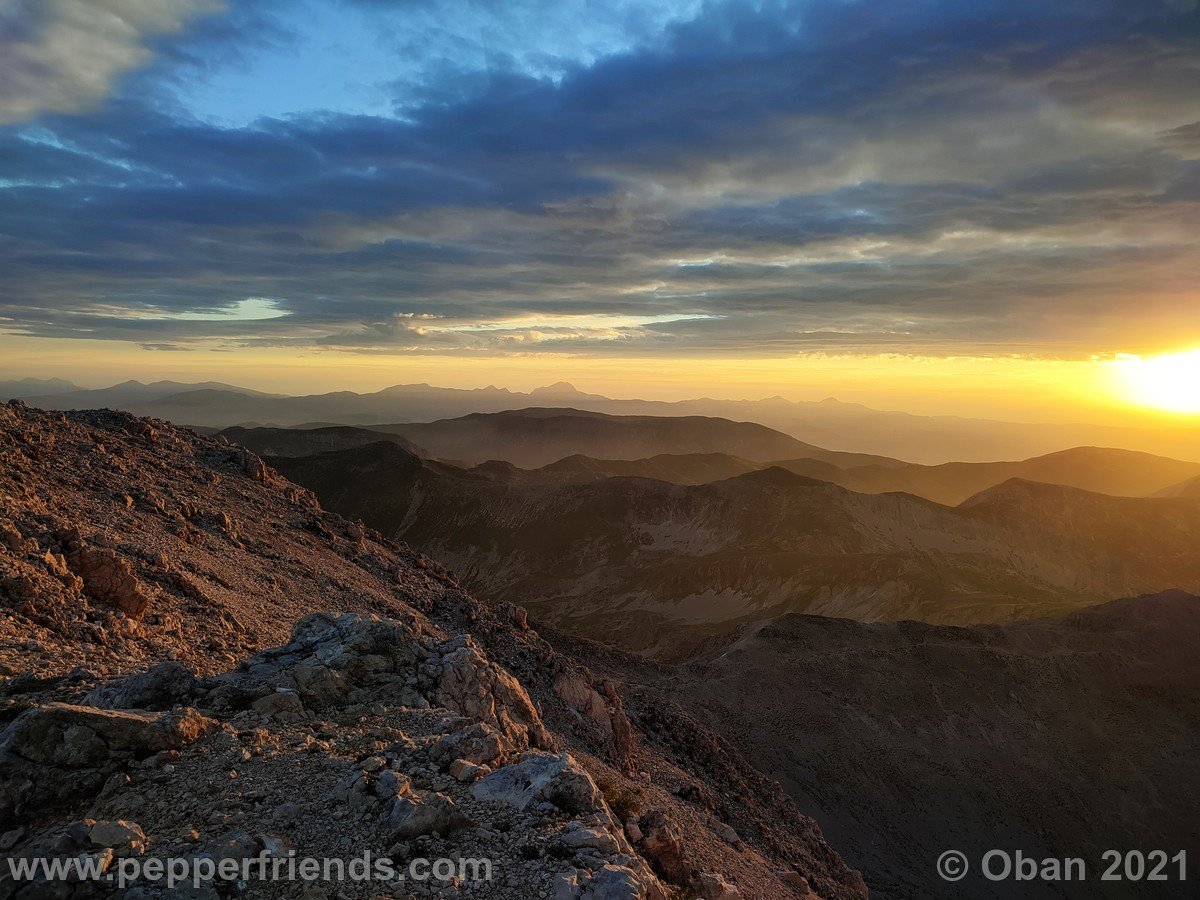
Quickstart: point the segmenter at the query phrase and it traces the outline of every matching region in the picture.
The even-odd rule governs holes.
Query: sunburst
[[[1181,414],[1200,414],[1200,348],[1186,351],[1150,357],[1131,356],[1121,357],[1116,361],[1120,388],[1126,399],[1141,406]]]

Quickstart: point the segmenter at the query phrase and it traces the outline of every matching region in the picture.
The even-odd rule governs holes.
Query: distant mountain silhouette
[[[1012,478],[1066,485],[1117,496],[1149,496],[1188,477],[1200,476],[1200,463],[1182,461],[1126,450],[1089,447],[1079,447],[1022,461],[987,463],[950,463],[938,466],[866,466],[818,475],[857,491],[872,493],[904,491],[949,505],[954,505],[983,490]],[[776,462],[800,474],[815,474],[810,460]]]
[[[572,455],[535,469],[523,469],[503,460],[488,460],[470,468],[470,472],[492,479],[548,484],[585,483],[612,477],[642,477],[680,484],[697,484],[719,480],[762,468],[763,464],[720,453],[694,453],[690,454],[665,454],[634,460],[598,459],[580,454]],[[235,426],[220,431],[228,440],[265,456],[302,456],[361,446],[382,441],[397,444],[418,456],[427,457],[427,452],[400,435],[377,430],[347,426],[325,426],[303,429],[289,429],[258,426]],[[835,469],[831,464],[819,464]]]
[[[436,457],[473,464],[499,458],[524,468],[542,467],[577,454],[607,459],[630,460],[664,454],[694,454],[723,453],[759,462],[785,456],[804,456],[841,465],[903,465],[898,460],[824,450],[758,424],[707,417],[612,416],[579,410],[555,408],[533,408],[489,414],[480,413],[431,423],[379,426],[378,430],[401,434]]]
[[[526,393],[494,387],[468,390],[436,387],[425,384],[397,385],[370,394],[342,391],[286,398],[228,385],[158,383],[172,386],[170,390],[124,391],[126,384],[98,391],[40,392],[30,401],[44,408],[59,409],[110,406],[191,426],[222,427],[251,422],[293,427],[305,423],[368,425],[435,421],[480,412],[494,412],[546,405],[565,406],[613,415],[704,416],[759,423],[810,444],[837,450],[866,453],[934,465],[952,461],[987,461],[1025,458],[1083,445],[1122,447],[1200,462],[1200,422],[1190,426],[1135,427],[1082,424],[1030,424],[946,416],[924,416],[874,409],[829,398],[821,402],[791,401],[778,397],[755,400],[696,399],[672,402],[611,398],[579,391],[565,381]]]
[[[263,401],[277,400],[282,395],[259,392],[218,382],[190,383],[159,381],[148,383],[132,380],[100,389],[76,389],[63,393],[29,396],[24,399],[32,406],[49,409],[73,409],[116,408],[128,411],[146,404],[160,404],[170,409],[202,409],[214,403],[218,404],[229,395]],[[193,424],[216,424],[198,420]]]
[[[543,403],[549,401],[559,404],[572,404],[581,402],[598,401],[603,402],[609,399],[601,395],[588,393],[580,391],[568,382],[562,381],[547,386],[536,388],[529,392],[530,399]]]
[[[45,379],[29,378],[14,380],[0,381],[0,396],[3,400],[14,399],[23,399],[49,394],[59,394],[82,390],[79,386],[67,380],[56,378]]]

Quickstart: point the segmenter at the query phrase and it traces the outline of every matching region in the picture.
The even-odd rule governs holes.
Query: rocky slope
[[[685,667],[665,669],[562,637],[561,645],[589,657],[593,668],[637,685],[623,691],[631,717],[662,702],[684,703],[705,726],[729,736],[755,765],[780,782],[860,869],[877,897],[1165,898],[1195,896],[1189,883],[1101,882],[1102,853],[1109,848],[1200,852],[1194,822],[1200,788],[1200,597],[1176,592],[1097,605],[1061,618],[1000,626],[946,627],[911,622],[866,624],[793,614],[710,644],[700,658]],[[1087,860],[1088,884],[992,883],[979,876],[979,859],[990,848],[1019,849],[1032,858],[1076,856]],[[933,862],[945,849],[963,850],[972,861],[974,874],[953,887],[937,877]]]
[[[669,703],[630,721],[615,685],[546,643],[513,606],[482,607],[440,565],[321,508],[310,493],[283,480],[256,456],[224,442],[115,412],[45,414],[11,403],[0,408],[0,850],[10,857],[88,858],[107,868],[138,855],[213,859],[300,856],[355,858],[365,850],[402,859],[488,857],[496,870],[491,880],[468,878],[440,885],[255,883],[252,896],[471,896],[504,898],[857,897],[866,887],[779,789],[748,766],[738,752]],[[110,883],[18,885],[0,874],[0,897],[92,897],[120,891]],[[156,882],[126,888],[123,896],[179,895]],[[194,896],[236,894],[238,884],[221,881]]]
[[[1015,481],[956,509],[903,494],[864,495],[773,467],[707,485],[676,485],[640,478],[611,478],[579,484],[560,484],[480,467],[466,471],[424,460],[384,443],[343,452],[274,461],[289,478],[314,490],[325,504],[446,561],[482,597],[524,603],[539,616],[571,631],[672,659],[703,638],[749,622],[796,611],[871,620],[915,619],[945,623],[1004,621],[1067,610],[1108,598],[1178,586],[1200,591],[1200,505],[1192,501],[1113,498],[1064,488]]]

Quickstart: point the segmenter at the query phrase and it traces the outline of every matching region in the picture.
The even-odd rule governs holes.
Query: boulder
[[[706,873],[701,873],[697,880],[697,887],[700,897],[704,900],[741,900],[742,896],[739,890],[728,882],[720,874]]]
[[[596,812],[604,808],[604,802],[599,790],[589,774],[568,754],[552,754],[531,750],[523,755],[518,763],[498,769],[472,786],[472,794],[478,799],[488,801],[502,801],[519,809],[524,809],[535,801],[547,801],[570,813]]]
[[[94,689],[83,699],[85,705],[108,709],[164,710],[190,702],[197,692],[200,684],[193,671],[177,662],[163,662],[142,673],[115,680]]]
[[[263,853],[270,857],[277,858],[283,858],[296,851],[295,843],[286,837],[272,833],[261,833],[257,839]]]
[[[608,741],[613,739],[612,721],[604,697],[593,688],[589,680],[581,673],[572,671],[561,674],[554,682],[554,691],[560,698],[597,728]]]
[[[259,840],[242,829],[234,829],[221,836],[212,848],[212,856],[219,863],[223,860],[235,860],[240,861],[257,857],[264,847]]]
[[[411,792],[405,796],[399,796],[394,799],[388,812],[388,824],[393,830],[393,840],[405,840],[428,834],[445,834],[462,828],[469,827],[473,824],[466,816],[460,813],[451,799],[444,794]]]
[[[595,871],[591,878],[581,891],[581,900],[666,900],[667,895],[661,884],[653,876],[646,873],[640,873],[629,867],[612,864],[606,864]]]
[[[746,850],[746,845],[735,830],[729,825],[725,823],[719,823],[715,830],[718,835],[737,850],[742,851]]]
[[[413,622],[352,614],[316,613],[296,622],[288,644],[264,651],[246,661],[237,670],[215,677],[214,696],[234,696],[256,690],[261,695],[264,686],[273,690],[283,688],[296,690],[306,709],[319,710],[345,703],[352,691],[390,673],[413,671],[421,656],[420,633]]]
[[[581,895],[581,890],[578,873],[572,871],[559,874],[555,880],[554,900],[578,900]]]
[[[448,763],[458,759],[478,766],[492,764],[502,755],[503,749],[500,737],[493,728],[480,721],[440,738],[430,750],[430,759],[435,762]]]
[[[288,644],[259,653],[231,672],[215,676],[208,700],[243,708],[269,691],[294,690],[306,709],[317,711],[350,703],[383,701],[411,707],[439,706],[487,726],[491,733],[477,731],[449,740],[437,755],[448,762],[459,757],[478,764],[494,761],[501,754],[530,748],[553,749],[553,742],[527,692],[513,676],[485,656],[465,634],[436,645],[415,619],[385,619],[371,615],[315,613],[295,624]],[[449,749],[455,740],[475,739],[473,748],[458,753]],[[496,737],[501,752],[494,752]]]
[[[559,842],[565,846],[575,849],[590,848],[604,855],[611,855],[628,849],[616,836],[607,830],[599,827],[586,825],[579,820],[572,820],[567,827],[558,837]]]
[[[409,793],[411,785],[411,779],[405,774],[386,767],[376,774],[372,789],[377,798],[386,800]]]
[[[449,766],[448,773],[461,783],[472,783],[489,774],[491,770],[462,759],[457,759]]]
[[[635,741],[633,727],[625,711],[615,683],[610,680],[604,680],[600,686],[600,691],[606,699],[612,732],[614,759],[628,774],[636,771],[635,756]]]
[[[280,689],[255,701],[252,705],[253,709],[261,715],[282,723],[294,723],[303,719],[306,711],[298,693],[292,690]]]
[[[144,855],[148,842],[143,829],[136,823],[124,820],[94,822],[87,830],[87,839],[93,847],[111,849],[116,856],[121,858]]]
[[[0,733],[0,827],[12,827],[47,805],[95,794],[116,771],[132,762],[165,750],[179,750],[216,728],[216,723],[190,708],[170,713],[143,713],[110,710],[60,703],[50,703],[24,711]]]
[[[303,700],[319,709],[331,707],[341,701],[351,687],[343,674],[323,665],[305,665],[297,665],[290,673]]]
[[[682,829],[672,820],[665,810],[655,809],[650,811],[641,819],[640,826],[643,836],[641,847],[644,856],[651,862],[658,873],[671,882],[681,884],[686,882],[688,874],[684,858],[684,837]]]
[[[260,457],[245,449],[238,447],[234,452],[233,461],[245,476],[258,481],[271,481],[271,471]]]
[[[634,739],[632,726],[625,713],[615,684],[610,680],[595,681],[587,669],[575,669],[564,665],[555,678],[553,686],[557,696],[595,728],[600,738],[611,744],[611,758],[620,768],[628,772],[633,771]]]
[[[508,621],[520,631],[524,631],[528,630],[528,613],[526,609],[515,605],[508,601],[502,601],[494,605],[493,609],[499,617]]]

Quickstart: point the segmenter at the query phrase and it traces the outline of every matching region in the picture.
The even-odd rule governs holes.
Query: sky
[[[769,2],[589,0],[0,0],[0,375],[66,376],[86,385],[133,377],[213,377],[268,389],[372,389],[404,381],[525,388],[565,378],[589,390],[650,396],[836,396],[890,407],[1028,418],[1104,416],[1129,405],[1128,359],[1200,348],[1200,11],[1192,0],[805,0]],[[1188,369],[1158,366],[1142,401]]]

